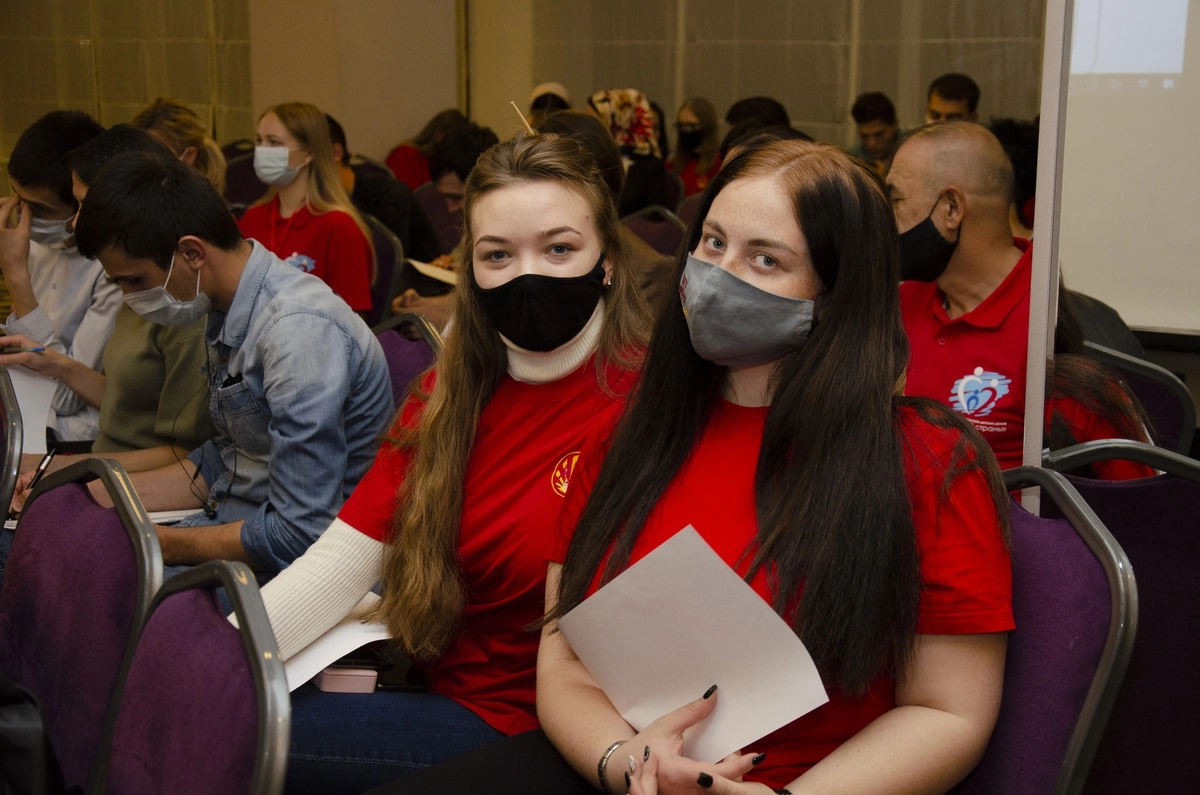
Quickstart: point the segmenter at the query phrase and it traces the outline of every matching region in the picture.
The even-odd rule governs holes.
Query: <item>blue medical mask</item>
[[[50,220],[32,217],[30,228],[30,240],[46,246],[52,246],[66,241],[72,233],[67,230],[67,225],[70,219]]]
[[[276,187],[284,187],[291,183],[298,174],[299,168],[289,167],[290,150],[286,146],[256,146],[254,153],[254,169],[257,177],[265,184]]]
[[[196,296],[189,301],[183,301],[175,298],[167,292],[166,285],[169,281],[175,258],[173,254],[166,280],[163,285],[139,292],[124,295],[124,301],[131,310],[147,321],[165,326],[187,326],[209,313],[212,307],[210,299],[200,291],[200,276],[197,272]]]

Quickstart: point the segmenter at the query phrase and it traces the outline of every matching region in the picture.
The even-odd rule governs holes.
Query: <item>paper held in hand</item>
[[[811,657],[790,626],[708,546],[690,524],[559,620],[559,627],[577,655],[625,720],[639,731],[656,719],[700,697],[713,684],[719,685],[717,705],[709,717],[685,733],[683,755],[701,762],[716,762],[827,702],[828,698]]]

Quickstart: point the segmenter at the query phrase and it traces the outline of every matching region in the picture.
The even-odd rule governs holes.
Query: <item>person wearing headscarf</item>
[[[649,206],[665,204],[666,177],[658,133],[659,120],[645,95],[637,89],[607,89],[595,92],[588,100],[587,109],[601,121],[609,131],[621,152],[626,171],[625,183],[618,205],[619,214],[623,217]]]

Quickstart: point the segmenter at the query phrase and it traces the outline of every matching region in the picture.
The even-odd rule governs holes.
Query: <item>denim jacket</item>
[[[215,508],[216,517],[190,516],[187,525],[244,521],[240,538],[248,556],[260,569],[277,573],[302,554],[330,524],[374,459],[378,439],[387,426],[394,408],[386,359],[378,342],[363,320],[321,280],[289,266],[252,239],[253,249],[227,313],[211,312],[208,321],[210,409],[218,435],[189,455],[209,489],[209,511]]]

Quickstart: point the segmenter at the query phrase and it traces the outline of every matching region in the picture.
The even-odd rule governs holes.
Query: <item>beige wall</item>
[[[292,100],[310,101],[340,119],[352,150],[381,160],[394,145],[416,133],[433,114],[457,104],[455,0],[249,0],[253,105],[257,112],[275,103]]]
[[[477,123],[492,128],[503,141],[521,129],[521,121],[508,103],[515,102],[523,111],[527,110],[530,92],[533,87],[533,0],[478,0],[469,3],[470,115]]]

